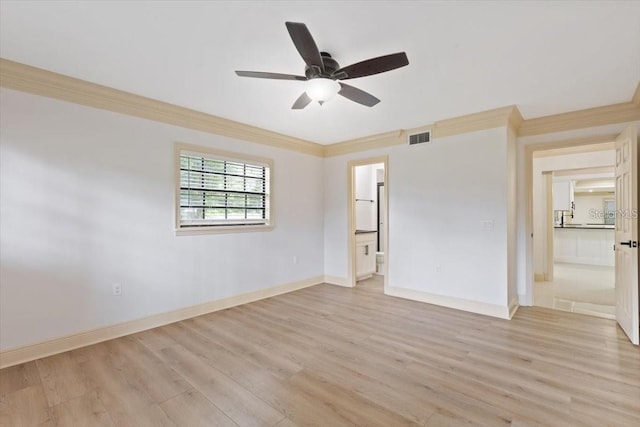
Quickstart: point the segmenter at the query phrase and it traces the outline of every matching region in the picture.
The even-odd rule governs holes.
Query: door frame
[[[376,199],[378,207],[376,214],[377,218],[377,227],[379,231],[380,229],[381,212],[380,205],[380,197],[381,187],[385,187],[385,182],[381,183],[377,183],[376,194]],[[381,247],[380,243],[381,239],[381,234],[378,230],[377,241],[377,245],[376,247],[378,252],[380,251]],[[384,195],[385,188],[382,188],[382,194]],[[384,217],[384,206],[383,209],[383,213],[382,217]],[[382,224],[386,224],[386,221]],[[381,248],[384,249],[384,247]]]
[[[384,291],[386,294],[388,286],[389,245],[388,243],[389,229],[388,225],[389,221],[389,213],[388,209],[389,201],[389,189],[388,180],[389,174],[388,155],[380,156],[349,161],[347,165],[347,216],[348,220],[347,235],[347,242],[348,286],[355,287],[356,283],[356,275],[355,260],[356,256],[355,245],[355,170],[356,166],[362,166],[374,164],[384,164],[384,209],[386,220],[384,225],[385,239],[383,251],[385,255],[385,260],[383,269]]]

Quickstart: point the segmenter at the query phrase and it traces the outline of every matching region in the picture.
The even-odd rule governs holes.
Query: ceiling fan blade
[[[303,92],[300,96],[295,102],[292,107],[292,109],[301,109],[305,108],[308,104],[312,102],[312,99],[308,96],[306,92]]]
[[[305,23],[286,22],[286,26],[292,40],[298,51],[306,64],[311,68],[318,68],[323,72],[325,71],[323,62],[318,48]]]
[[[341,89],[338,94],[355,102],[369,107],[372,107],[381,101],[374,96],[360,89],[347,85],[343,83],[339,82]]]
[[[245,77],[262,78],[269,79],[290,80],[294,80],[305,81],[309,79],[304,76],[291,75],[287,74],[275,73],[268,72],[246,71],[234,71],[239,76]]]
[[[369,59],[358,63],[347,66],[335,71],[334,75],[341,73],[345,73],[348,77],[340,77],[342,80],[368,76],[392,70],[408,65],[409,63],[407,56],[405,52],[402,52]]]

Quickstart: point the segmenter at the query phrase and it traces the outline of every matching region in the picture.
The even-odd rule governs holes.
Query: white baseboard
[[[467,300],[459,298],[429,293],[410,289],[394,287],[389,287],[385,290],[385,294],[406,299],[423,302],[474,313],[505,319],[510,319],[510,311],[508,306],[504,306],[493,304]]]
[[[509,306],[509,319],[512,319],[519,307],[519,300],[518,296],[516,296],[510,301]]]
[[[321,276],[313,278],[292,282],[200,304],[117,324],[82,332],[59,338],[0,352],[0,369],[101,342],[157,327],[209,313],[290,292],[322,283],[324,278]]]
[[[347,278],[343,277],[326,275],[324,277],[324,282],[328,284],[346,287],[350,287],[349,288],[353,287],[349,282]]]
[[[554,259],[554,263],[561,263],[580,264],[591,265],[604,266],[608,266],[612,267],[615,266],[615,261],[603,259],[602,257],[595,257],[591,258],[587,257],[571,256],[555,256]]]

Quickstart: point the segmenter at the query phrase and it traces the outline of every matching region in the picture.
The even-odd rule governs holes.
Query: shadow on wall
[[[93,328],[93,325],[89,326],[78,325],[76,319],[99,315],[103,308],[107,295],[97,295],[89,286],[86,274],[57,271],[55,269],[63,270],[64,266],[53,266],[37,270],[31,265],[6,267],[4,264],[0,269],[1,294],[0,303],[0,350],[5,351],[25,344],[25,337],[29,337],[30,341],[37,342],[60,336],[60,330],[79,331]],[[68,295],[75,295],[70,299]]]

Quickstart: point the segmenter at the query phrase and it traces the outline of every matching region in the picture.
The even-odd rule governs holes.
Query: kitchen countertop
[[[376,230],[356,230],[355,232],[356,236],[358,234],[375,233],[378,231]]]
[[[591,225],[587,224],[567,224],[563,226],[554,226],[554,228],[559,229],[598,229],[603,230],[601,229],[615,230],[615,225],[595,224]]]

